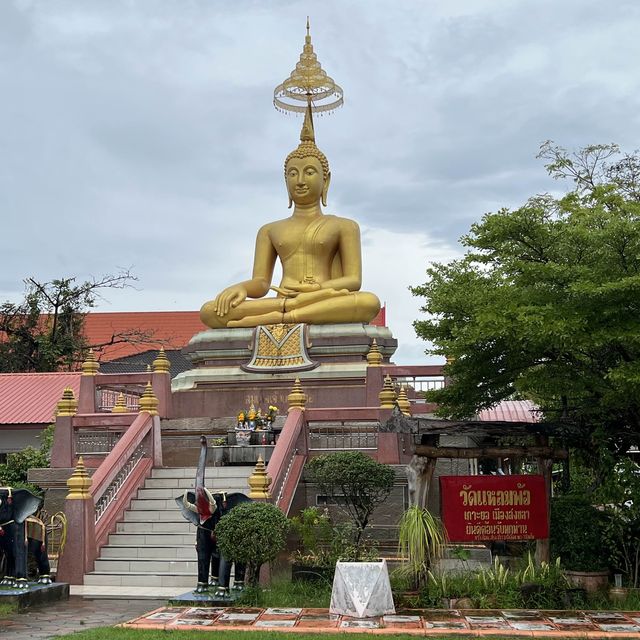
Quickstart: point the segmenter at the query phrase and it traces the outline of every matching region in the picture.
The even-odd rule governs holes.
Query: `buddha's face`
[[[325,193],[325,183],[323,175],[322,165],[318,159],[312,156],[301,158],[291,158],[286,166],[286,182],[289,195],[291,199],[298,205],[310,205],[318,202]]]

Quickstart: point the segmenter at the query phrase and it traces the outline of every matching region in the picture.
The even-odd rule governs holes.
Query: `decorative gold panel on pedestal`
[[[308,357],[305,335],[305,324],[276,324],[256,327],[254,332],[252,356],[250,362],[241,368],[247,371],[271,373],[276,372],[289,372],[313,369],[318,365]]]

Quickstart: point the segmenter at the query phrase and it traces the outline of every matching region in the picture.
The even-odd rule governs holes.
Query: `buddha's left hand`
[[[285,288],[272,286],[271,289],[281,295],[289,298],[298,296],[301,293],[307,293],[317,291],[321,289],[321,285],[316,282],[312,283],[305,283],[293,284]]]

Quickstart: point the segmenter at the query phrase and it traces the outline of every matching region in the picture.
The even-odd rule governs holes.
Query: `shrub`
[[[247,580],[249,585],[256,587],[258,580],[260,567],[263,563],[272,561],[285,548],[289,522],[285,515],[274,505],[265,503],[252,502],[238,505],[220,519],[216,527],[217,542],[221,552],[227,559],[247,565]]]
[[[0,486],[9,486],[13,488],[26,488],[41,497],[43,493],[42,488],[27,481],[28,470],[32,468],[45,468],[50,466],[50,452],[52,444],[55,425],[51,424],[43,430],[39,437],[41,443],[38,449],[29,446],[18,452],[8,454],[6,463],[0,465]]]
[[[320,491],[330,497],[338,497],[337,504],[351,519],[354,525],[355,560],[359,560],[364,531],[375,508],[387,498],[393,486],[394,472],[392,468],[376,461],[361,452],[353,451],[344,451],[313,458],[309,463],[308,468],[310,479],[318,485]]]
[[[560,558],[565,569],[580,571],[594,571],[606,569],[608,564],[606,551],[603,544],[603,536],[607,518],[605,514],[594,507],[584,498],[572,495],[568,495],[553,499],[551,505],[551,516],[550,539],[552,557]]]

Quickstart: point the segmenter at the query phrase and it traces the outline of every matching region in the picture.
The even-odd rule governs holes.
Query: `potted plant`
[[[441,558],[447,541],[446,532],[440,520],[432,515],[428,510],[415,505],[405,511],[399,523],[399,539],[398,548],[399,554],[403,559],[403,571],[407,574],[414,589],[421,589],[427,584],[428,573],[434,562]]]
[[[606,514],[594,507],[588,500],[581,496],[568,495],[552,499],[551,516],[550,539],[552,556],[560,558],[567,578],[573,586],[584,589],[588,592],[595,592],[607,587],[609,578],[608,561],[608,550],[604,548],[603,539],[607,518]]]
[[[213,466],[224,466],[228,460],[226,455],[226,451],[227,439],[223,437],[214,438],[211,442],[210,453],[211,451],[211,461]]]

